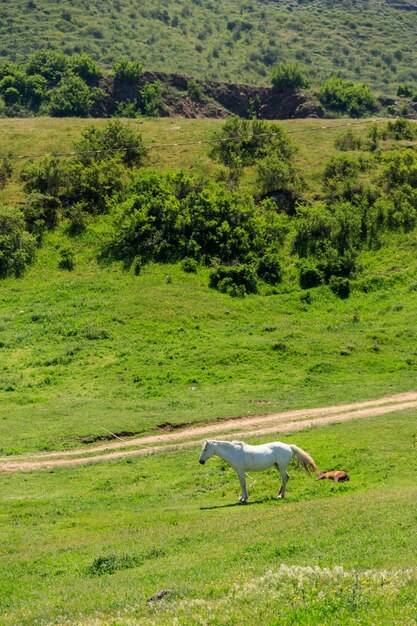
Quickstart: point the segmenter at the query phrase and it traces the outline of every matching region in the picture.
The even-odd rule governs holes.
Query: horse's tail
[[[300,448],[294,445],[289,445],[295,455],[297,462],[298,466],[302,468],[309,473],[315,472],[313,473],[319,474],[318,469],[314,461],[310,455],[306,452]]]

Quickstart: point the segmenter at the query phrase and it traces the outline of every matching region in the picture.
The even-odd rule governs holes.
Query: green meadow
[[[239,486],[235,472],[215,457],[203,467],[198,464],[198,449],[172,451],[129,460],[70,469],[3,475],[0,519],[2,592],[0,596],[0,620],[3,625],[58,624],[130,625],[135,624],[250,624],[257,618],[265,624],[414,624],[417,617],[416,532],[416,433],[414,412],[404,412],[392,417],[380,417],[300,432],[292,436],[273,435],[309,451],[320,468],[345,467],[352,479],[346,484],[318,481],[293,467],[285,501],[276,500],[279,482],[276,470],[252,475],[248,483],[251,498],[248,505],[237,505]],[[157,591],[167,591],[162,600],[148,601]]]
[[[416,526],[416,415],[413,410],[298,432],[251,439],[252,444],[275,439],[298,444],[312,455],[320,469],[345,469],[352,478],[347,484],[317,481],[293,467],[285,501],[277,501],[278,472],[259,473],[248,480],[250,504],[237,506],[239,487],[235,473],[217,458],[198,465],[198,447],[81,467],[1,475],[0,540],[0,625],[8,626],[36,624],[118,626],[141,624],[293,624],[415,624],[417,620]],[[209,268],[199,266],[197,273],[185,273],[180,264],[147,264],[137,276],[117,263],[103,263],[99,253],[109,227],[108,216],[90,217],[82,234],[72,236],[63,218],[55,230],[46,232],[34,259],[21,278],[5,278],[0,283],[0,455],[85,447],[106,437],[106,430],[126,436],[156,432],[166,425],[200,424],[220,418],[336,404],[414,390],[417,366],[415,298],[417,287],[416,232],[385,234],[379,249],[361,251],[349,298],[340,299],[325,285],[305,291],[299,288],[295,267],[287,266],[283,283],[240,299],[209,288]],[[67,151],[90,121],[37,119],[1,120],[3,151],[17,155]],[[296,163],[307,179],[307,198],[321,197],[321,173],[326,159],[335,153],[334,140],[341,131],[341,120],[284,122],[299,147]],[[207,140],[221,122],[205,120],[148,120],[129,122],[139,127],[147,145]],[[162,171],[181,168],[215,174],[217,166],[208,158],[209,144],[151,149],[144,166]],[[2,202],[19,206],[26,199],[18,176],[22,163],[14,160],[13,179],[0,191]],[[61,249],[70,247],[74,255],[74,270],[59,269]],[[241,186],[253,187],[254,171],[248,168]],[[364,123],[353,130],[366,140],[368,129]],[[163,598],[148,601],[158,591]]]

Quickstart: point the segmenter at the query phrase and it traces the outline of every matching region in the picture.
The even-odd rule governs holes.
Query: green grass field
[[[117,265],[108,266],[98,263],[99,248],[106,231],[106,219],[91,220],[84,234],[70,238],[63,223],[46,237],[35,261],[21,279],[3,279],[0,303],[0,348],[3,367],[0,382],[0,449],[4,455],[29,450],[75,447],[103,436],[103,427],[113,432],[145,433],[164,423],[200,423],[214,418],[372,398],[414,388],[417,354],[415,347],[414,290],[416,285],[415,234],[390,236],[381,250],[362,253],[363,268],[350,299],[341,301],[325,287],[314,289],[310,305],[303,301],[291,267],[277,293],[236,299],[207,288],[209,270],[201,268],[196,275],[184,273],[179,265],[149,265],[138,277]],[[18,155],[36,152],[66,151],[89,120],[1,120],[5,148]],[[314,194],[325,158],[335,152],[334,139],[341,131],[340,122],[325,122],[330,128],[319,131],[316,119],[284,124],[300,147],[297,160],[309,184],[307,193]],[[171,136],[178,140],[196,141],[208,139],[219,122],[194,120],[150,120],[139,126],[148,145],[166,143]],[[150,152],[147,166],[161,169],[192,166],[198,171],[215,167],[208,157],[208,144]],[[3,191],[3,201],[16,202],[23,197],[19,179],[19,160],[12,181]],[[75,268],[72,273],[58,268],[61,248],[69,247],[75,252]],[[367,135],[367,125],[359,125],[355,132]],[[250,171],[244,184],[251,185]]]
[[[0,544],[0,625],[11,626],[36,624],[118,626],[137,624],[278,624],[416,624],[416,416],[412,411],[297,432],[289,437],[278,433],[251,442],[279,439],[299,445],[312,454],[320,469],[345,469],[352,477],[348,484],[317,481],[293,468],[285,502],[276,500],[279,483],[276,471],[253,476],[248,485],[252,504],[237,507],[238,483],[235,473],[216,458],[199,467],[197,448],[77,468],[1,475]],[[2,279],[0,295],[0,455],[75,448],[101,439],[106,428],[114,433],[150,433],[162,424],[197,424],[218,418],[371,399],[415,388],[417,361],[415,311],[417,276],[415,232],[387,236],[380,250],[360,252],[360,270],[349,298],[341,301],[326,286],[310,290],[311,303],[303,299],[291,266],[278,290],[236,299],[208,288],[208,268],[188,275],[177,265],[149,264],[138,277],[117,265],[100,264],[98,253],[107,228],[106,217],[91,220],[82,236],[69,237],[65,222],[47,234],[34,262],[21,279]],[[89,120],[36,120],[1,120],[3,151],[18,154],[67,150]],[[317,130],[318,120],[284,123],[300,145],[298,163],[305,173],[311,198],[320,192],[319,174],[341,128]],[[220,122],[189,120],[146,120],[140,127],[148,143],[168,143],[168,139],[206,140]],[[206,144],[151,152],[147,166],[215,171]],[[2,190],[2,202],[16,203],[24,199],[16,165],[13,181]],[[58,269],[61,248],[69,246],[76,254],[73,272]],[[170,590],[161,601],[146,602],[157,590]],[[243,183],[250,188],[252,172]]]
[[[198,465],[198,449],[164,453],[133,460],[69,469],[2,476],[0,527],[2,552],[0,610],[2,624],[172,624],[251,624],[256,617],[266,624],[414,624],[416,619],[416,515],[415,412],[406,413],[300,432],[283,439],[310,451],[320,468],[345,468],[351,475],[350,483],[319,482],[293,467],[285,501],[275,500],[279,484],[277,471],[252,475],[249,506],[235,506],[239,489],[236,473],[214,457],[203,467]],[[161,602],[145,602],[155,592],[165,589],[171,591]]]

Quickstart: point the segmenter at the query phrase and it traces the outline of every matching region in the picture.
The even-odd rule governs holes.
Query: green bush
[[[335,143],[335,147],[339,150],[343,151],[356,150],[360,150],[362,143],[360,137],[354,134],[352,130],[348,128],[348,130],[342,133],[336,138]]]
[[[197,273],[198,267],[198,262],[194,259],[190,257],[187,257],[183,259],[181,266],[184,272],[189,273]]]
[[[114,76],[116,81],[131,84],[135,84],[138,80],[143,71],[141,63],[137,61],[131,61],[125,58],[115,63],[113,67]]]
[[[10,178],[12,174],[12,166],[11,161],[9,157],[0,157],[0,188],[4,188],[7,182]]]
[[[140,97],[141,109],[144,115],[150,117],[155,117],[158,113],[162,102],[161,95],[161,83],[158,81],[152,83],[148,83],[140,90]]]
[[[403,118],[398,119],[393,121],[389,121],[386,126],[386,131],[388,136],[392,137],[397,140],[412,140],[416,138],[417,134],[417,129],[415,123],[410,121]]]
[[[83,52],[84,53],[75,54],[69,58],[69,66],[72,72],[88,83],[96,83],[102,75],[102,70],[100,67],[87,53]]]
[[[59,269],[63,269],[68,271],[72,271],[75,267],[75,256],[73,250],[68,248],[64,248],[60,250],[60,260],[58,264]]]
[[[337,276],[332,276],[329,281],[329,285],[332,292],[342,299],[345,299],[349,297],[351,288],[349,279]]]
[[[216,142],[210,153],[211,158],[229,167],[234,167],[238,162],[242,167],[252,165],[264,158],[273,156],[286,162],[290,162],[296,152],[296,148],[279,124],[269,123],[262,120],[249,120],[237,117],[230,117],[219,131],[212,137]]]
[[[27,203],[24,208],[24,216],[29,232],[33,233],[39,236],[47,229],[51,230],[57,226],[60,210],[62,205],[59,199],[55,197],[34,192],[29,195]]]
[[[23,215],[20,211],[15,208],[0,205],[0,279],[9,276],[21,277],[28,263],[32,261],[35,252],[36,242],[34,236],[27,232]]]
[[[52,92],[50,97],[49,110],[50,115],[56,117],[87,117],[90,113],[94,100],[93,95],[90,89],[83,79],[78,76],[69,74],[64,77],[58,85]]]
[[[243,262],[250,253],[258,253],[266,247],[266,219],[264,213],[257,210],[252,198],[227,189],[220,183],[203,186],[199,180],[182,173],[161,175],[147,170],[138,174],[132,184],[129,198],[115,212],[114,229],[109,246],[109,253],[116,258],[124,260],[128,263],[139,253],[145,260],[176,261],[189,257],[206,262],[216,258],[225,263]]]
[[[299,265],[299,282],[302,289],[308,289],[319,286],[323,283],[323,275],[316,263],[309,259],[301,259]]]
[[[28,161],[21,171],[20,177],[24,184],[24,188],[27,193],[35,192],[44,195],[58,197],[62,194],[63,180],[63,171],[62,162],[57,158],[45,157],[37,161]]]
[[[279,89],[284,88],[305,88],[309,87],[309,80],[297,63],[279,63],[274,69],[272,75],[272,84],[274,87]]]
[[[337,77],[332,77],[322,83],[319,96],[323,105],[332,110],[347,113],[354,118],[362,115],[368,111],[373,111],[375,104],[375,99],[370,89],[365,85],[361,83],[356,83]]]
[[[282,280],[283,272],[282,263],[280,258],[277,254],[271,253],[267,253],[260,258],[258,262],[257,273],[260,278],[266,282],[273,285],[278,283]]]
[[[25,67],[25,70],[28,75],[39,75],[45,78],[49,86],[57,85],[66,73],[68,68],[69,58],[64,54],[59,52],[47,50],[41,50],[29,56],[28,60]]]
[[[219,266],[210,273],[209,286],[222,292],[234,296],[243,296],[247,294],[257,292],[257,279],[255,270],[252,266],[245,264],[230,266]]]
[[[85,165],[89,164],[94,161],[102,161],[111,158],[118,157],[127,167],[139,166],[142,162],[147,152],[142,135],[134,129],[118,120],[111,120],[102,127],[90,125],[82,132],[82,138],[74,144],[74,148],[79,154],[77,158]]]

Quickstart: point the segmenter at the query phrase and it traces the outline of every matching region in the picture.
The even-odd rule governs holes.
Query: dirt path
[[[118,440],[91,447],[58,452],[37,453],[0,458],[0,472],[28,471],[86,464],[154,453],[162,451],[201,445],[202,439],[209,437],[228,439],[244,438],[273,433],[284,433],[293,432],[311,427],[360,419],[417,408],[417,392],[408,392],[374,400],[326,407],[290,411],[265,415],[235,418],[170,433],[152,435],[123,441]]]

